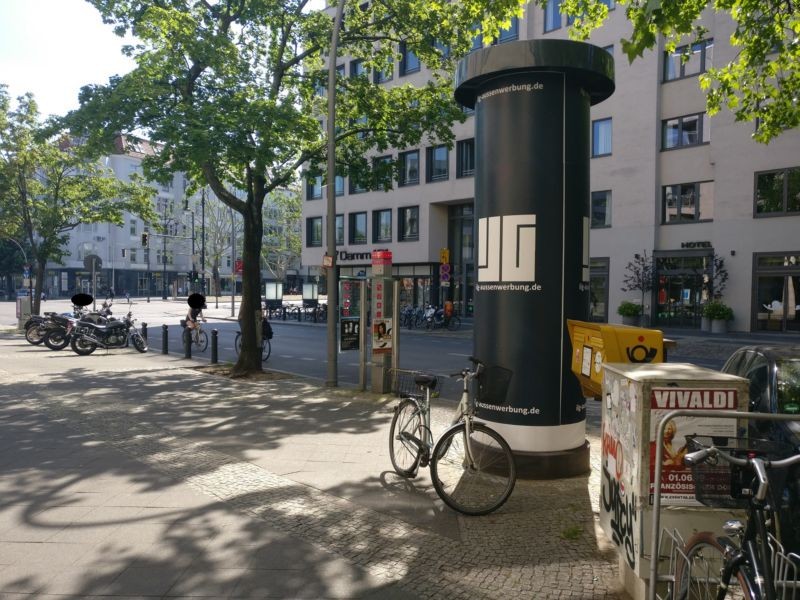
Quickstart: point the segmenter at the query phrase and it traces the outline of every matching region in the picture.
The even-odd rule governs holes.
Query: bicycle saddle
[[[437,381],[437,376],[425,374],[415,375],[414,380],[415,384],[419,386],[428,388],[432,390],[436,387]]]

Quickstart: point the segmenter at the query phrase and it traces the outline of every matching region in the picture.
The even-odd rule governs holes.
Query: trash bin
[[[652,507],[654,490],[656,429],[664,414],[676,409],[716,410],[720,411],[747,410],[749,385],[746,379],[685,363],[637,364],[604,363],[603,368],[600,521],[603,530],[618,550],[620,579],[633,599],[645,598],[650,570],[651,531],[653,514]],[[662,528],[677,530],[687,537],[694,530],[719,531],[724,521],[742,514],[738,511],[705,507],[695,500],[691,469],[683,465],[686,434],[735,437],[740,423],[737,418],[677,417],[666,426],[664,438],[664,456],[660,486],[662,509],[660,519]]]

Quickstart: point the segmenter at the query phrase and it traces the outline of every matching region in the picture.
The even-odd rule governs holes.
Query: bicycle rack
[[[675,566],[678,560],[688,561],[682,550],[683,540],[677,531],[670,532],[666,530],[663,533],[670,538],[669,563],[669,572],[659,577],[658,568],[662,556],[660,552],[662,545],[660,526],[661,492],[661,485],[654,485],[653,496],[649,580],[647,600],[668,600],[670,596],[657,596],[656,589],[658,583],[674,583]],[[654,482],[661,482],[663,455],[663,436],[667,423],[676,417],[684,416],[724,418],[734,418],[744,420],[785,421],[800,422],[800,415],[794,415],[708,410],[693,410],[679,409],[667,413],[658,423],[655,438],[656,446]],[[775,585],[776,591],[783,590],[781,598],[788,600],[800,599],[800,585],[797,581],[797,568],[789,557],[798,555],[793,554],[787,555],[780,544],[774,539],[773,568],[776,580]],[[782,578],[794,574],[794,581]]]

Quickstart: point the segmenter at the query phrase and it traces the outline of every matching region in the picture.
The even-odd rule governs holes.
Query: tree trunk
[[[239,322],[242,334],[242,348],[237,362],[230,373],[232,377],[243,376],[250,373],[262,371],[261,351],[257,336],[256,322],[260,325],[261,302],[260,287],[261,280],[260,269],[260,248],[263,230],[260,202],[248,201],[247,209],[243,215],[244,229],[243,249],[242,294],[239,316]]]
[[[39,315],[41,310],[40,302],[41,298],[41,292],[43,288],[45,267],[45,262],[37,259],[35,262],[36,272],[35,271],[36,279],[36,284],[33,290],[33,296],[31,299],[31,314]]]

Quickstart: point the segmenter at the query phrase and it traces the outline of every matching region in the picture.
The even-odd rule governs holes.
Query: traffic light
[[[149,235],[146,231],[141,234],[141,240],[142,246],[147,247],[148,245],[148,239]]]
[[[125,258],[126,256],[127,250],[126,248],[122,248],[121,250],[121,254],[122,258]]]

